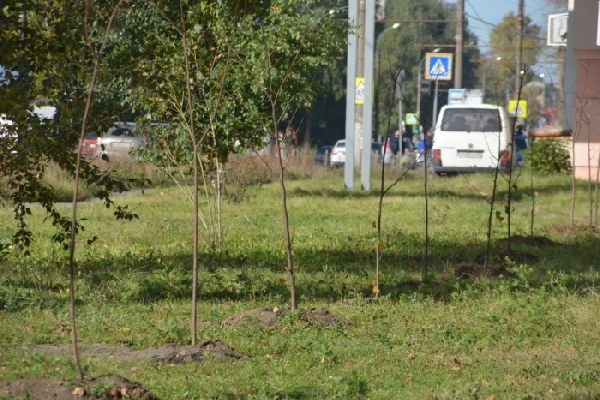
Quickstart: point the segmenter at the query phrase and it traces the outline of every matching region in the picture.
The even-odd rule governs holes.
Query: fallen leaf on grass
[[[85,394],[85,389],[82,387],[77,387],[72,391],[72,395],[77,396],[84,396]]]

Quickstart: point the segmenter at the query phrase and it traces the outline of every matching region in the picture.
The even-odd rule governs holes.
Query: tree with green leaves
[[[344,52],[348,26],[334,20],[323,10],[315,10],[310,7],[312,2],[302,1],[279,0],[276,7],[271,7],[269,14],[261,18],[247,17],[239,22],[242,34],[228,44],[235,61],[234,68],[239,74],[234,81],[243,84],[234,96],[244,110],[269,131],[276,133],[283,127],[285,132],[293,128],[294,120],[299,110],[310,107],[317,91],[320,73],[323,67],[333,67],[334,60]],[[295,277],[285,181],[285,168],[289,160],[282,152],[282,140],[290,140],[284,136],[277,135],[277,156],[282,208],[284,239],[287,258],[286,269],[288,273],[291,298],[291,308],[296,310],[297,304],[295,285]],[[246,92],[249,96],[243,97]]]
[[[189,191],[197,216],[199,212],[197,197],[200,178],[208,210],[202,220],[208,229],[209,246],[214,249],[220,244],[219,199],[223,166],[237,141],[244,150],[262,146],[265,135],[275,136],[276,132],[295,126],[298,110],[310,107],[318,88],[318,79],[324,66],[328,66],[344,52],[347,26],[331,18],[327,8],[317,7],[310,1],[276,0],[262,3],[221,3],[218,8],[207,2],[191,5],[157,1],[149,1],[130,9],[122,21],[121,36],[137,40],[122,40],[119,47],[114,48],[111,57],[121,59],[135,47],[152,49],[140,57],[133,68],[113,82],[113,86],[120,86],[126,102],[143,116],[167,122],[168,126],[151,132],[151,145],[142,155],[167,172],[178,171],[185,180],[188,170],[194,171],[194,188]],[[292,295],[292,308],[296,305],[291,258],[291,240],[286,222],[288,262]],[[282,181],[284,165],[280,165],[282,189],[285,198],[285,186]],[[195,272],[197,267],[197,249],[193,249]],[[287,221],[287,209],[284,205],[284,220]]]
[[[500,58],[499,62],[494,63],[495,67],[488,68],[489,63],[481,63],[479,75],[486,74],[486,97],[488,102],[499,104],[504,104],[505,99],[511,97],[516,99],[515,86],[515,77],[522,71],[527,71],[526,75],[522,77],[523,82],[528,82],[532,80],[535,69],[526,67],[536,63],[544,45],[540,27],[532,22],[531,18],[523,16],[522,62],[525,67],[518,71],[515,63],[516,55],[515,51],[517,40],[517,16],[512,12],[504,16],[503,21],[496,26],[490,33],[490,42],[492,46],[490,52],[491,59]]]
[[[29,202],[39,202],[57,231],[51,240],[70,252],[68,257],[70,313],[74,363],[80,380],[84,378],[78,356],[75,305],[75,256],[76,234],[85,230],[76,217],[79,179],[99,187],[99,196],[109,208],[113,205],[109,192],[123,189],[123,183],[83,159],[72,151],[82,139],[86,131],[100,59],[121,0],[113,4],[92,5],[88,2],[55,2],[51,5],[8,1],[3,3],[0,36],[8,51],[0,53],[0,64],[5,71],[0,91],[0,108],[6,121],[0,140],[0,176],[14,209],[16,229],[10,245],[27,253],[34,236],[27,223],[27,217],[32,213]],[[73,192],[73,202],[71,218],[62,215],[56,207],[57,197],[53,188],[45,182],[44,178],[48,171],[56,168],[64,170],[73,175],[76,183]],[[117,205],[115,214],[118,219],[132,219],[138,216]],[[74,19],[72,15],[84,15],[83,21]],[[96,240],[93,236],[87,239],[89,244]]]

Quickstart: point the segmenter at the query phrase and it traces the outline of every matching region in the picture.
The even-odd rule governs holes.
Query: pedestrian
[[[527,140],[523,132],[523,125],[518,124],[516,131],[514,135],[514,141],[516,153],[516,158],[518,166],[523,164],[523,151],[528,149]]]
[[[400,149],[400,139],[401,141],[400,135],[400,131],[397,129],[394,134],[394,135],[391,139],[391,150],[394,155],[397,155]]]
[[[406,130],[402,132],[401,139],[401,143],[402,147],[401,150],[403,155],[407,155],[411,153],[412,152],[414,148],[413,141],[413,136],[411,132],[407,130]]]
[[[417,162],[423,162],[425,159],[427,151],[427,141],[424,133],[422,131],[419,136],[419,139],[417,143]]]
[[[433,133],[431,129],[427,129],[425,138],[426,144],[426,149],[428,153],[428,156],[430,156],[431,151],[433,144]]]

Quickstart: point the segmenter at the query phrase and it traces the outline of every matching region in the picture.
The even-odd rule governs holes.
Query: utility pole
[[[522,52],[523,30],[523,20],[524,0],[519,0],[518,6],[517,23],[517,33],[516,56],[516,68],[515,72],[516,76],[515,83],[515,92],[518,96],[518,94],[522,85],[522,79],[523,77],[521,73],[523,69],[522,64]]]
[[[358,39],[356,35],[351,31],[348,36],[348,55],[347,76],[346,99],[346,115],[345,128],[346,154],[344,166],[344,188],[352,191],[354,183],[354,152],[355,112],[356,90],[355,86],[356,82],[356,69],[357,47]],[[355,26],[358,21],[358,0],[348,0],[348,19],[350,25]]]
[[[374,53],[375,45],[374,41],[375,37],[375,2],[369,2],[365,11],[365,44],[364,65],[365,77],[365,92],[363,110],[363,124],[362,147],[360,154],[361,160],[361,189],[367,191],[371,189],[371,155],[372,149],[373,115],[372,111],[373,99],[373,77]]]
[[[358,21],[359,25],[358,51],[356,69],[356,76],[364,81],[365,73],[364,69],[365,51],[365,33],[366,11],[366,7],[365,0],[360,0],[359,5]],[[363,131],[363,108],[364,96],[363,101],[355,105],[355,112],[354,117],[355,125],[353,154],[346,153],[346,160],[353,155],[355,168],[360,166],[361,159],[360,148],[361,136],[367,133]],[[370,138],[371,133],[368,132]]]
[[[464,0],[458,0],[457,3],[456,28],[456,33],[455,40],[456,38],[455,63],[455,73],[454,88],[461,89],[462,87],[462,70],[463,48],[463,35],[462,37],[463,29],[464,7]]]

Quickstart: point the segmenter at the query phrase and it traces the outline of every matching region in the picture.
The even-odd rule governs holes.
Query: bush
[[[529,148],[523,152],[525,162],[537,172],[543,174],[566,173],[570,171],[571,167],[569,150],[564,141],[550,138],[539,138],[532,142]]]
[[[227,163],[224,164],[224,177],[225,183],[223,193],[227,200],[235,203],[240,202],[246,199],[248,195],[248,189],[253,188],[259,188],[263,185],[272,182],[271,171],[261,158],[251,153],[250,154],[236,155],[230,157]]]

